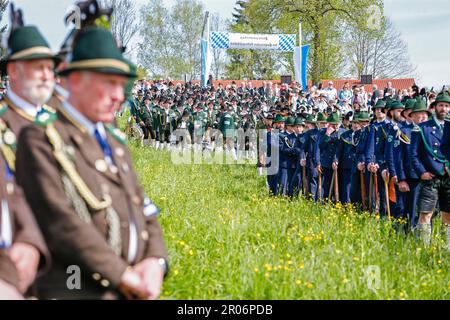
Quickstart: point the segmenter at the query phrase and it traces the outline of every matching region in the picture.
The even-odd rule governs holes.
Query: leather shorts
[[[419,208],[419,212],[426,212],[430,213],[433,212],[437,204],[439,203],[440,210],[444,212],[450,212],[450,177],[446,176],[440,176],[427,181],[421,181],[421,189],[418,202]]]

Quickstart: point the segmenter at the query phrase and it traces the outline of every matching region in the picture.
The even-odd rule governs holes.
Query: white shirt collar
[[[38,113],[41,108],[41,106],[37,106],[23,99],[16,94],[14,92],[11,88],[8,88],[7,92],[7,96],[11,101],[12,103],[18,107],[28,115],[32,117],[36,117]]]
[[[54,90],[66,100],[69,98],[69,93],[66,89],[61,86],[57,84],[57,86],[56,84]]]
[[[107,140],[107,136],[105,128],[102,122],[97,122],[96,125],[95,125],[100,134],[104,140]]]
[[[443,126],[445,122],[446,121],[442,121],[438,120],[436,116],[433,116],[435,122],[439,125]]]

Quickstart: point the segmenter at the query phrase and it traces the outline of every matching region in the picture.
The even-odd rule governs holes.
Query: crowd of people
[[[339,92],[330,80],[326,88],[316,87],[304,91],[299,85],[265,83],[262,87],[254,88],[250,82],[238,86],[234,83],[225,87],[219,83],[216,89],[211,83],[204,89],[197,84],[162,81],[150,82],[141,80],[136,83],[126,104],[129,108],[144,145],[162,149],[180,150],[193,148],[197,152],[228,152],[236,158],[256,159],[260,172],[266,172],[269,193],[273,196],[280,195],[295,198],[300,194],[316,201],[329,200],[344,203],[352,203],[360,208],[391,219],[398,229],[406,233],[414,232],[428,244],[431,240],[431,219],[434,211],[440,210],[448,244],[450,249],[450,195],[448,151],[448,133],[444,133],[444,125],[450,110],[450,96],[445,86],[440,93],[416,86],[400,90],[393,88],[390,82],[380,91],[375,85],[373,93],[366,93],[363,85],[353,85],[351,89],[347,82]]]
[[[128,134],[142,139],[143,145],[150,145],[156,148],[171,148],[176,145],[183,148],[214,149],[223,147],[216,142],[221,141],[224,134],[230,135],[237,140],[234,147],[224,145],[228,152],[233,153],[235,157],[255,158],[257,146],[253,130],[266,126],[265,121],[279,112],[305,120],[308,115],[327,114],[339,112],[347,126],[354,114],[363,111],[373,114],[372,109],[379,100],[393,99],[404,103],[409,99],[421,96],[427,104],[431,104],[436,97],[436,93],[425,88],[421,90],[415,85],[407,89],[398,90],[392,87],[392,83],[388,82],[386,88],[380,90],[373,84],[373,92],[367,93],[364,85],[353,85],[351,89],[347,81],[339,92],[330,81],[325,89],[321,85],[312,87],[308,90],[303,90],[301,86],[294,83],[292,85],[264,82],[260,88],[254,88],[251,81],[242,83],[238,86],[234,83],[225,87],[219,82],[215,88],[210,80],[207,88],[201,88],[199,84],[188,83],[184,84],[160,80],[155,82],[139,80],[135,85],[125,105],[131,112],[132,117],[127,128]],[[246,135],[244,140],[235,137]],[[181,135],[182,139],[177,138]]]
[[[110,32],[94,25],[95,19],[88,19],[91,24],[70,33],[58,54],[53,53],[47,41],[37,27],[23,25],[21,14],[12,19],[6,56],[0,60],[0,71],[6,82],[0,89],[0,299],[18,299],[30,297],[41,299],[157,299],[168,271],[168,256],[158,218],[160,211],[144,191],[134,170],[124,134],[115,125],[118,115],[130,108],[131,116],[127,134],[142,140],[142,144],[153,148],[205,152],[226,152],[235,157],[254,157],[261,172],[266,172],[270,196],[305,197],[321,202],[327,199],[356,205],[392,218],[408,233],[414,229],[427,245],[431,242],[433,212],[438,209],[441,215],[447,243],[450,250],[450,122],[445,120],[450,111],[450,95],[445,88],[437,94],[417,87],[399,91],[390,86],[367,95],[363,86],[345,87],[338,92],[330,82],[327,88],[315,87],[305,90],[298,86],[267,84],[257,89],[247,84],[201,88],[195,84],[136,81],[136,66],[124,57]],[[87,18],[96,7],[87,6]]]

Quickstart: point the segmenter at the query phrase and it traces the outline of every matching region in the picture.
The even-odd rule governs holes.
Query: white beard
[[[28,99],[32,103],[39,106],[45,103],[50,99],[54,89],[55,85],[55,81],[48,81],[44,83],[39,80],[33,80],[23,79],[23,90],[22,95]]]

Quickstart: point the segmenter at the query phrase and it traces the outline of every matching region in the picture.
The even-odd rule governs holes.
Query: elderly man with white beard
[[[16,183],[15,157],[16,143],[23,128],[34,125],[42,125],[55,117],[55,112],[45,105],[51,96],[55,85],[54,69],[58,59],[51,51],[47,42],[35,26],[20,26],[12,29],[8,39],[8,56],[0,62],[0,67],[2,74],[8,73],[9,79],[9,87],[6,94],[0,101],[0,139],[1,143],[0,160],[1,164],[0,175],[0,195],[2,206],[0,213],[0,222],[10,221],[5,228],[4,224],[0,231],[0,290],[2,297],[13,299],[21,296],[18,294],[26,294],[28,287],[33,284],[38,271],[45,271],[49,266],[49,254],[44,240],[26,200],[21,188]]]
[[[55,111],[45,105],[51,96],[55,85],[55,74],[54,76],[55,63],[58,59],[51,51],[46,41],[35,26],[25,26],[14,30],[10,36],[9,43],[9,56],[2,63],[1,68],[8,74],[9,80],[9,87],[3,101],[8,105],[11,115],[6,117],[12,131],[18,136],[22,128],[32,123],[37,123],[45,120],[52,115]]]

